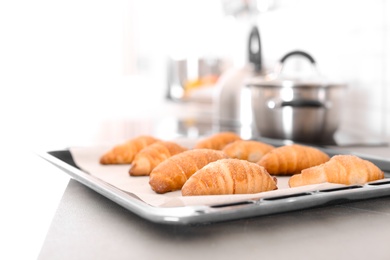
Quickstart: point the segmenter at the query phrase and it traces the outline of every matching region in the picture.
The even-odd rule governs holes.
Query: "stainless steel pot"
[[[294,51],[285,55],[279,62],[279,68],[273,76],[252,79],[248,82],[251,92],[252,111],[256,128],[260,136],[271,138],[292,140],[292,141],[308,143],[327,143],[331,140],[339,125],[343,101],[343,95],[346,85],[339,83],[333,83],[318,77],[312,77],[309,79],[284,79],[282,71],[284,62],[292,56],[299,55],[307,58],[311,63],[314,69],[316,69],[315,61],[310,55],[305,52],[299,51]]]

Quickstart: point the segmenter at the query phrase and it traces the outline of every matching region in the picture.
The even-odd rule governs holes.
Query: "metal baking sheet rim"
[[[77,181],[141,217],[152,222],[173,225],[182,225],[197,224],[217,222],[268,215],[311,208],[321,206],[349,201],[353,201],[390,196],[390,178],[386,178],[382,180],[362,185],[352,185],[339,188],[299,193],[284,196],[265,198],[258,200],[249,200],[228,204],[223,204],[208,206],[189,206],[165,208],[150,206],[132,194],[121,190],[75,167],[53,155],[48,152],[38,152],[38,155],[63,171]]]

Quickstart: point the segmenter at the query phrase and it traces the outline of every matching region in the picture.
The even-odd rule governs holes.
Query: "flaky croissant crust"
[[[292,176],[289,181],[289,186],[294,187],[312,184],[324,183],[325,182],[336,183],[348,185],[355,184],[363,184],[372,181],[382,179],[384,178],[384,173],[375,165],[371,162],[360,158],[354,155],[335,155],[327,162],[321,165],[313,167],[303,170],[301,174]]]
[[[194,148],[197,149],[205,149],[203,148],[210,149],[221,150],[228,144],[233,142],[237,140],[241,140],[241,137],[237,134],[233,132],[219,132],[221,133],[214,134],[210,136],[200,140],[195,144]]]
[[[262,166],[265,167],[268,172],[273,175],[287,175],[300,173],[303,169],[319,165],[329,160],[330,158],[327,154],[316,148],[308,146],[302,145],[295,144],[291,145],[287,145],[276,148],[272,150],[263,156],[257,163]]]
[[[148,146],[143,149],[138,153],[136,155],[129,170],[129,174],[132,176],[145,176],[149,175],[152,170],[161,163],[172,156],[178,154],[187,150],[188,149],[174,142],[168,141],[158,141]]]
[[[253,140],[238,140],[233,142],[226,145],[222,150],[224,152],[230,157],[240,159],[247,160],[251,162],[256,162],[260,160],[263,156],[275,148],[274,146],[261,142]]]
[[[228,159],[223,159],[210,163],[191,176],[182,188],[182,196],[207,195],[240,194],[247,194],[263,192],[277,189],[276,183],[276,179],[270,176],[270,175],[263,167],[245,160],[235,159],[230,158]]]
[[[101,156],[100,161],[101,164],[130,164],[133,160],[136,154],[144,148],[149,145],[160,140],[151,136],[145,135],[141,135],[143,136],[138,136],[115,146],[111,149]]]
[[[164,193],[181,189],[183,185],[192,174],[211,162],[224,158],[228,158],[226,154],[219,150],[207,149],[192,149],[173,156],[169,158],[154,168],[150,174],[149,183],[153,190],[158,193]]]

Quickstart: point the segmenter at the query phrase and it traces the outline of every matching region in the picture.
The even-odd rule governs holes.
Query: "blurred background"
[[[247,47],[249,34],[252,27],[257,26],[260,33],[263,70],[272,70],[280,58],[287,52],[297,49],[308,51],[316,60],[318,69],[325,76],[346,82],[348,86],[340,127],[349,131],[390,140],[390,128],[389,88],[390,80],[390,4],[384,0],[309,1],[305,0],[207,0],[168,1],[144,0],[92,1],[88,0],[52,1],[39,0],[35,1],[3,1],[0,5],[0,66],[2,138],[7,142],[12,135],[33,145],[45,145],[58,144],[69,145],[93,143],[105,137],[106,142],[116,142],[133,131],[158,131],[159,135],[167,136],[181,127],[163,123],[156,128],[154,119],[182,118],[188,135],[199,136],[199,130],[191,127],[198,120],[212,120],[215,106],[214,91],[219,76],[230,69],[245,67],[248,63]],[[178,85],[173,67],[184,61],[188,62],[187,67],[195,70],[188,69],[189,81]],[[200,76],[196,67],[201,59],[210,73]]]

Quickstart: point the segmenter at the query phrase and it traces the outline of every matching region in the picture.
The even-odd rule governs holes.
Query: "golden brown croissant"
[[[154,168],[150,174],[149,184],[154,191],[158,193],[164,193],[181,189],[183,185],[191,175],[209,163],[224,158],[228,158],[226,154],[221,151],[209,149],[193,149],[181,153],[171,157]]]
[[[274,149],[262,157],[257,163],[262,166],[272,175],[286,175],[300,173],[303,169],[322,164],[330,159],[330,158],[327,154],[316,148],[302,145],[293,144],[279,147]]]
[[[196,143],[194,148],[198,149],[203,148],[219,150],[221,150],[228,144],[237,140],[241,140],[241,137],[235,133],[231,132],[219,132],[221,133],[214,134],[201,140]]]
[[[151,136],[138,136],[123,143],[115,146],[110,150],[103,155],[100,159],[100,164],[130,164],[133,160],[136,154],[145,147],[159,140]]]
[[[191,176],[182,188],[182,196],[205,195],[239,194],[246,194],[263,192],[277,189],[276,182],[276,178],[271,177],[269,173],[262,167],[255,163],[244,160],[230,158],[216,161],[209,164]]]
[[[222,151],[226,153],[229,157],[234,158],[240,159],[247,160],[251,162],[258,162],[264,155],[270,151],[275,148],[274,146],[261,142],[253,140],[237,140],[225,146]]]
[[[170,157],[174,155],[188,150],[187,148],[183,147],[176,143],[167,141],[158,141],[148,146],[143,149],[138,153],[136,155],[132,163],[129,173],[132,176],[136,176],[149,175],[150,173],[156,166]]]
[[[336,183],[348,185],[355,184],[363,184],[372,181],[384,178],[384,173],[375,165],[369,161],[365,160],[353,155],[337,155],[332,157],[329,161],[321,165],[313,167],[303,170],[301,174],[293,175],[289,180],[289,186],[294,187],[312,184],[324,183],[325,182]]]

